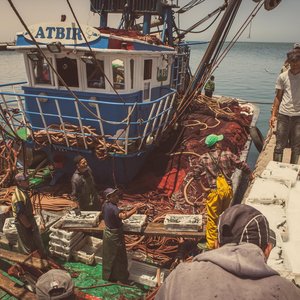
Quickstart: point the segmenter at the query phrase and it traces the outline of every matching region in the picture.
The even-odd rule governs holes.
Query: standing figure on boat
[[[235,170],[237,168],[252,176],[251,170],[247,164],[239,159],[235,154],[227,150],[223,151],[220,142],[224,139],[223,135],[210,134],[205,138],[205,143],[208,148],[208,152],[202,155],[199,159],[199,163],[195,168],[195,178],[199,180],[205,179],[210,190],[210,192],[207,197],[206,206],[207,213],[206,236],[206,242],[205,249],[213,249],[215,246],[215,242],[217,239],[217,224],[219,216],[225,209],[229,207],[233,197],[231,177]]]
[[[18,234],[18,244],[20,252],[27,254],[29,254],[37,250],[42,259],[47,257],[46,253],[41,237],[38,226],[34,217],[33,213],[33,209],[30,197],[28,192],[29,188],[29,178],[22,173],[20,173],[15,176],[16,183],[17,185],[15,191],[12,197],[12,201],[11,203],[13,215],[15,219],[15,224]]]
[[[274,299],[300,299],[300,291],[298,287],[290,281],[285,278],[281,277],[279,273],[271,268],[267,263],[268,258],[272,249],[276,244],[276,237],[274,232],[270,230],[268,221],[264,215],[254,207],[242,204],[238,204],[229,208],[221,215],[219,220],[218,249],[199,254],[190,262],[181,263],[170,274],[160,288],[154,300],[162,300],[209,299],[216,299],[221,300],[236,299],[249,300],[255,299],[259,300],[263,299],[267,300]]]
[[[139,208],[144,206],[144,204],[139,204],[128,211],[121,211],[117,205],[120,198],[118,189],[108,188],[104,192],[105,202],[102,208],[102,213],[105,224],[105,229],[103,233],[103,253],[102,274],[102,278],[109,281],[116,282],[128,283],[129,274],[127,256],[123,231],[123,225],[122,220],[124,220],[136,213]]]
[[[275,122],[277,119],[276,140],[273,156],[273,160],[281,162],[283,158],[283,152],[290,140],[291,152],[290,163],[294,164],[298,164],[300,152],[300,53],[299,49],[294,49],[287,53],[287,58],[290,68],[286,71],[280,74],[276,83],[276,91],[271,116],[269,123],[271,127],[275,127]]]
[[[95,184],[93,175],[91,170],[86,160],[83,156],[79,155],[74,158],[76,166],[76,170],[73,175],[71,180],[72,188],[71,198],[77,202],[79,206],[80,210],[87,211],[91,211],[100,210],[100,203],[98,193]]]
[[[213,95],[213,93],[215,89],[215,84],[214,79],[216,78],[212,75],[208,81],[206,83],[204,87],[205,92],[205,96],[210,97],[214,96]]]

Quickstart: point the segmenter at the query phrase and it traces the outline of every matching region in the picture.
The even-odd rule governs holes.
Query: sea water
[[[289,43],[268,43],[240,42],[235,44],[214,72],[216,88],[215,94],[239,98],[257,103],[260,110],[260,114],[256,125],[265,137],[268,130],[268,122],[275,93],[275,82],[286,57],[286,53],[291,49],[293,45]],[[22,54],[9,51],[2,51],[0,54],[0,84],[4,84],[10,82],[26,81],[26,77]],[[191,70],[194,72],[199,63],[208,44],[202,44],[200,45],[195,45],[191,47]],[[252,144],[248,159],[250,166],[254,167],[257,157],[259,153]]]

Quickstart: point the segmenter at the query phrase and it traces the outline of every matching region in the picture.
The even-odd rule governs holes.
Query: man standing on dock
[[[277,119],[276,140],[273,156],[273,160],[281,162],[283,158],[283,152],[288,144],[288,140],[290,140],[291,148],[291,154],[290,163],[294,164],[298,164],[300,152],[300,49],[295,48],[287,53],[287,60],[290,66],[288,70],[280,74],[276,83],[276,92],[273,105],[271,117],[269,122],[271,127],[275,127],[275,122]]]
[[[20,173],[15,176],[17,186],[14,193],[12,197],[12,207],[13,215],[15,218],[15,223],[18,234],[18,244],[20,251],[26,254],[29,254],[37,250],[41,257],[41,258],[45,258],[47,256],[40,234],[36,221],[33,214],[33,210],[31,200],[28,193],[29,185],[29,180],[27,176],[22,173]]]
[[[199,163],[195,168],[195,178],[198,180],[206,180],[208,186],[210,190],[210,192],[207,197],[206,206],[207,213],[206,236],[206,244],[205,249],[213,249],[215,246],[215,242],[217,239],[217,224],[219,216],[225,209],[229,207],[233,197],[231,177],[235,170],[237,168],[243,171],[252,178],[251,170],[247,164],[243,162],[234,154],[230,151],[226,150],[222,150],[220,142],[225,137],[222,135],[209,134],[205,139],[205,143],[208,148],[208,152],[202,155],[199,159]]]

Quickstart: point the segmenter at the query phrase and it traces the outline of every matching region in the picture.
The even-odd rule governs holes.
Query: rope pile
[[[17,160],[20,149],[17,149],[20,147],[15,147],[16,143],[15,144],[13,140],[3,141],[3,139],[0,143],[0,188],[3,187],[8,187],[12,184],[13,184],[15,173],[16,175],[17,167],[16,169],[17,164]]]
[[[66,146],[68,143],[70,147],[82,148],[83,150],[85,147],[85,142],[88,149],[94,151],[98,159],[103,159],[107,158],[110,152],[119,152],[124,153],[125,151],[121,146],[116,143],[114,144],[106,142],[104,137],[96,133],[96,129],[89,126],[84,126],[80,127],[72,124],[65,123],[61,125],[53,124],[47,127],[47,130],[40,130],[34,133],[33,137],[37,144],[41,146],[45,146],[49,144],[48,135],[49,135],[52,144],[58,145],[62,145]]]

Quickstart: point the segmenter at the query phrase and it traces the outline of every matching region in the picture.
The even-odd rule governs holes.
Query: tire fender
[[[252,140],[255,146],[259,153],[261,152],[263,148],[264,140],[263,136],[260,130],[255,126],[251,126],[249,129],[249,132]]]

